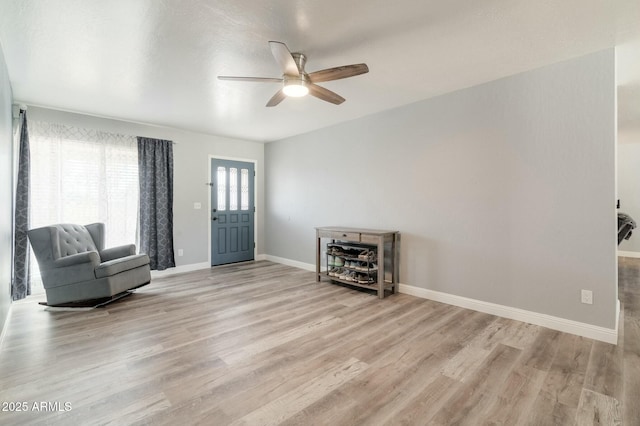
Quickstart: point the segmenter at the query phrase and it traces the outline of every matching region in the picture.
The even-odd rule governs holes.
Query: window
[[[104,221],[106,230],[105,240],[106,248],[136,242],[139,186],[138,181],[137,145],[136,136],[122,135],[64,125],[29,121],[31,165],[30,185],[31,189],[31,228],[57,223],[70,223],[85,224]],[[37,265],[34,258],[31,264],[35,269]]]

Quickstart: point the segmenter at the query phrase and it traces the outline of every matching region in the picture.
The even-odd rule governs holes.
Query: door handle
[[[218,219],[217,217],[212,217],[213,222],[214,221]]]

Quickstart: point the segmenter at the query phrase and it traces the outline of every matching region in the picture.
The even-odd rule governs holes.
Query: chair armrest
[[[93,251],[78,253],[57,259],[51,263],[52,268],[60,268],[72,266],[87,263],[89,263],[95,266],[100,265],[100,258],[97,252]]]
[[[93,251],[74,254],[57,259],[49,263],[46,269],[41,269],[42,279],[44,288],[48,290],[53,288],[84,281],[95,280],[95,269],[100,263],[100,258],[98,252]]]
[[[110,248],[100,251],[100,257],[102,262],[106,262],[112,260],[136,254],[136,249],[134,244],[127,244],[129,245],[124,245]]]

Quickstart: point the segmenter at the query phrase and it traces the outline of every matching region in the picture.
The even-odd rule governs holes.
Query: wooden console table
[[[379,298],[384,298],[385,290],[389,290],[393,293],[398,293],[399,273],[399,239],[400,235],[398,231],[390,231],[340,227],[316,227],[316,281],[320,282],[322,277],[338,282],[363,288],[376,290]],[[329,240],[330,246],[339,246],[349,249],[371,249],[376,255],[375,260],[377,267],[377,281],[369,284],[363,284],[342,279],[338,277],[329,275],[329,264],[326,271],[321,273],[321,264],[323,244],[322,239]],[[353,261],[360,261],[354,257]]]

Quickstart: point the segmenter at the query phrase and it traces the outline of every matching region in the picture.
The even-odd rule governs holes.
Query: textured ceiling
[[[252,0],[0,0],[0,38],[8,67],[15,99],[29,104],[258,141],[270,141],[310,131],[613,46],[619,46],[619,114],[621,127],[640,129],[640,81],[638,42],[640,23],[640,2],[636,0],[393,0],[297,0],[256,1]],[[280,87],[277,83],[242,83],[216,80],[217,75],[280,77],[281,72],[269,51],[268,40],[284,41],[290,49],[308,55],[307,71],[366,61],[371,71],[366,75],[320,84],[348,99],[339,107],[311,97],[288,99],[273,109],[263,106]]]

